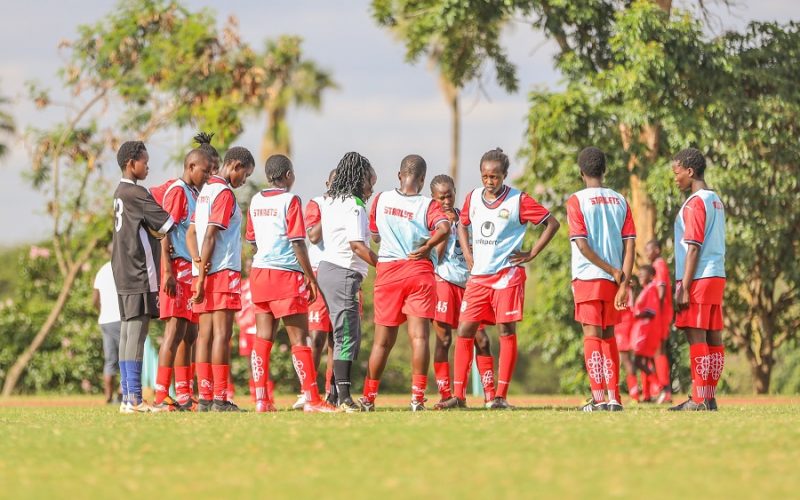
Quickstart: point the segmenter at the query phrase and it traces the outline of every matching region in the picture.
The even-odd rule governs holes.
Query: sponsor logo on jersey
[[[495,227],[494,223],[490,221],[485,221],[481,226],[481,232],[482,236],[487,237],[489,237],[493,235],[495,231]]]

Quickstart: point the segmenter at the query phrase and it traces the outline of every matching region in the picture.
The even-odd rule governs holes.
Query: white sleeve
[[[366,211],[362,206],[353,203],[352,209],[348,211],[348,215],[345,222],[345,231],[348,242],[357,241],[367,242],[369,237],[368,232],[368,223]]]

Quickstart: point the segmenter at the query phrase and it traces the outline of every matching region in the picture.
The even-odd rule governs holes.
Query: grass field
[[[119,497],[122,493],[148,497],[184,496],[225,498],[262,497],[440,497],[444,498],[597,497],[793,497],[800,489],[800,398],[720,399],[721,411],[714,413],[674,414],[652,406],[627,407],[624,413],[585,414],[574,410],[578,399],[561,397],[531,397],[511,399],[527,406],[512,412],[467,411],[417,414],[399,410],[405,398],[381,398],[385,410],[370,414],[307,415],[286,411],[275,414],[183,414],[120,415],[111,407],[94,404],[86,398],[18,398],[0,403],[0,497],[19,498]],[[291,399],[281,398],[278,404],[289,405]]]

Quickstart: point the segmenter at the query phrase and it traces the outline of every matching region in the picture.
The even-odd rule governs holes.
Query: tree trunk
[[[458,188],[459,167],[460,159],[460,121],[459,92],[457,88],[447,79],[442,75],[440,75],[440,85],[445,99],[450,110],[451,122],[451,137],[450,160],[449,172],[454,181],[456,188]]]
[[[69,297],[76,279],[84,263],[88,261],[92,251],[96,248],[99,238],[95,236],[85,248],[68,270],[58,297],[48,317],[29,345],[20,355],[9,370],[4,382],[2,392],[2,397],[9,397],[14,390],[23,372],[35,353],[56,324]]]
[[[655,3],[664,11],[668,13],[670,13],[671,10],[672,0],[655,0]]]
[[[274,154],[283,154],[289,156],[291,148],[290,140],[288,136],[286,117],[286,109],[282,107],[267,107],[267,124],[261,145],[261,156],[262,166],[268,157]]]

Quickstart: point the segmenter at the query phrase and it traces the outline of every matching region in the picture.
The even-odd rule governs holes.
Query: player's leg
[[[474,338],[481,323],[480,320],[465,320],[461,319],[456,340],[454,355],[453,386],[453,397],[438,403],[433,408],[442,410],[466,407],[466,382],[471,365],[474,351]]]
[[[412,411],[419,411],[424,410],[425,393],[427,385],[427,375],[430,364],[430,344],[429,340],[430,330],[430,319],[416,316],[408,316],[407,330],[411,347],[412,355],[411,363],[412,367],[412,396],[411,407]]]
[[[616,339],[614,332],[614,326],[610,324],[610,318],[606,318],[605,327],[602,332],[604,372],[604,379],[609,401],[607,408],[610,411],[622,411],[621,396],[619,388],[620,370],[620,356]],[[606,307],[613,307],[610,303],[606,303]]]
[[[134,411],[139,412],[149,412],[151,407],[143,401],[142,392],[142,378],[141,380],[144,352],[144,344],[148,334],[150,315],[144,314],[127,320],[127,328],[126,359],[130,360],[128,366],[128,387]]]
[[[326,400],[329,404],[336,405],[338,399],[333,368],[333,361],[334,347],[333,332],[327,333],[327,348],[326,365],[325,378]]]
[[[718,410],[716,399],[716,389],[724,369],[725,359],[725,352],[722,337],[722,332],[720,328],[716,330],[711,330],[707,332],[707,338],[709,353],[709,374],[708,381],[709,385],[708,396],[706,402],[708,409],[714,411]]]
[[[668,355],[668,332],[660,343],[658,351],[655,358],[655,365],[658,382],[662,389],[659,394],[656,402],[659,404],[670,403],[672,399],[670,365]],[[669,332],[669,327],[667,324],[666,328]]]
[[[388,326],[375,323],[374,339],[368,362],[366,375],[364,383],[363,394],[359,401],[364,411],[374,411],[375,405],[375,400],[379,391],[380,379],[385,368],[390,353],[396,342],[399,326]]]
[[[585,411],[591,411],[606,410],[607,405],[605,401],[603,360],[602,347],[602,329],[600,325],[584,323],[582,325],[584,341],[584,358],[592,396],[590,400],[581,408]],[[589,303],[582,303],[578,305],[583,308]]]
[[[281,317],[291,345],[293,365],[297,374],[305,400],[303,411],[308,412],[335,412],[335,407],[326,403],[321,400],[318,388],[316,371],[314,364],[312,349],[309,345],[308,324],[308,313],[299,313]]]
[[[179,410],[190,410],[192,406],[192,373],[191,369],[192,359],[192,349],[197,337],[197,324],[193,323],[187,322],[184,334],[175,351],[174,364],[175,392]]]
[[[212,312],[212,324],[211,366],[213,379],[213,400],[212,411],[239,411],[236,407],[227,401],[227,390],[230,368],[228,363],[230,348],[230,340],[232,336],[232,326],[234,319],[234,311],[230,309],[219,309]]]
[[[626,382],[628,393],[632,400],[638,402],[640,396],[637,379],[635,373],[631,351],[627,350],[620,352],[621,365],[624,367],[626,375]]]
[[[167,411],[176,409],[173,401],[168,397],[169,389],[171,382],[175,355],[179,345],[182,341],[185,333],[187,322],[184,318],[171,317],[166,320],[163,339],[159,349],[158,362],[158,368],[155,388],[154,409]],[[169,400],[163,405],[165,398]]]
[[[484,394],[484,405],[488,408],[493,402],[496,395],[496,391],[494,369],[494,360],[491,351],[491,342],[485,328],[480,327],[476,333],[475,338],[475,360],[483,388]]]
[[[708,392],[709,364],[709,348],[707,336],[707,331],[699,328],[684,327],[683,329],[689,344],[690,368],[692,379],[692,391],[689,399],[683,403],[670,408],[671,411],[695,411],[708,409],[705,403]]]
[[[205,411],[209,411],[213,402],[213,375],[211,367],[211,358],[213,331],[213,312],[203,312],[199,314],[198,333],[194,348],[194,358],[196,370],[199,401],[196,409],[201,412]]]
[[[452,343],[452,328],[449,324],[434,320],[433,325],[436,336],[435,340],[433,357],[434,363],[434,371],[438,390],[440,394],[440,401],[444,401],[452,396],[451,387],[449,361],[449,350]]]
[[[518,352],[516,330],[516,322],[498,324],[499,342],[498,370],[496,394],[495,397],[489,406],[490,409],[509,409],[513,408],[507,401],[507,395],[517,360]]]
[[[271,312],[265,312],[260,303],[254,305],[256,311],[255,315],[256,321],[256,335],[250,359],[251,369],[255,389],[256,401],[256,412],[277,411],[269,404],[270,399],[268,393],[268,383],[270,368],[270,360],[271,352],[278,328],[278,322]]]
[[[114,378],[118,370],[119,360],[119,338],[120,322],[113,322],[100,325],[101,329],[104,358],[103,380],[104,386],[104,395],[107,404],[113,403],[115,390]]]
[[[118,350],[118,355],[120,370],[120,386],[122,394],[122,401],[120,407],[120,413],[128,413],[132,412],[132,405],[129,398],[128,379],[128,370],[129,362],[126,356],[127,354],[127,344],[128,334],[127,336],[128,325],[127,320],[123,319],[120,323],[120,340]]]

